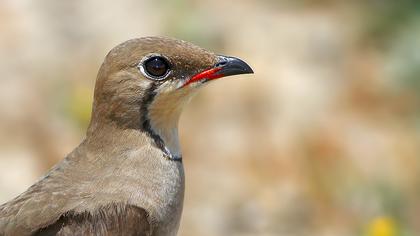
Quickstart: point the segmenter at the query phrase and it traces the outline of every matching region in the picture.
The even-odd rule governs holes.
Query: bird
[[[22,194],[0,206],[0,236],[19,235],[142,235],[146,236],[176,235],[179,227],[182,213],[185,183],[184,171],[178,133],[178,123],[183,107],[202,86],[221,77],[254,73],[251,67],[239,58],[216,54],[186,41],[168,37],[154,36],[131,39],[116,46],[107,54],[98,72],[94,90],[91,120],[84,138],[78,146]]]

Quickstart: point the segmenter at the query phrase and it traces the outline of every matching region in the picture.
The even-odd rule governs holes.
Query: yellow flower
[[[382,217],[378,217],[373,219],[369,224],[367,230],[367,236],[395,236],[396,234],[396,225],[393,219],[383,216]]]
[[[70,107],[70,112],[72,116],[73,119],[82,127],[86,127],[90,120],[91,110],[92,94],[90,90],[86,87],[78,86],[72,92]]]

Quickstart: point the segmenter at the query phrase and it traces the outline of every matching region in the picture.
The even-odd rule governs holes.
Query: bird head
[[[167,136],[166,132],[175,132],[181,111],[183,106],[200,86],[208,82],[222,77],[240,74],[253,73],[252,69],[243,61],[237,58],[219,55],[215,54],[185,41],[161,37],[147,37],[127,41],[113,48],[106,57],[99,71],[95,88],[92,122],[88,130],[92,131],[104,124],[111,124],[124,129],[135,129],[152,130],[156,135]]]

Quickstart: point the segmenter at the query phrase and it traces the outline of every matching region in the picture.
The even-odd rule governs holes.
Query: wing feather
[[[148,213],[142,208],[130,205],[116,204],[112,204],[100,208],[92,212],[81,212],[83,213],[68,212],[62,215],[57,221],[50,225],[36,231],[33,235],[38,236],[43,236],[56,235],[60,236],[75,235],[96,235],[100,236],[117,235],[129,235],[147,236],[151,235],[151,225],[148,219]]]

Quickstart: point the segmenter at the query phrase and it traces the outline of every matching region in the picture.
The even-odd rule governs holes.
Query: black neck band
[[[148,115],[149,111],[149,109],[148,111],[150,105],[153,101],[157,93],[156,92],[158,85],[157,83],[151,83],[151,85],[147,88],[143,97],[141,101],[140,112],[141,115],[140,122],[142,130],[154,141],[156,147],[158,147],[163,153],[164,157],[170,160],[177,161],[182,161],[182,156],[176,156],[172,155],[172,154],[166,146],[162,138],[152,129]]]

